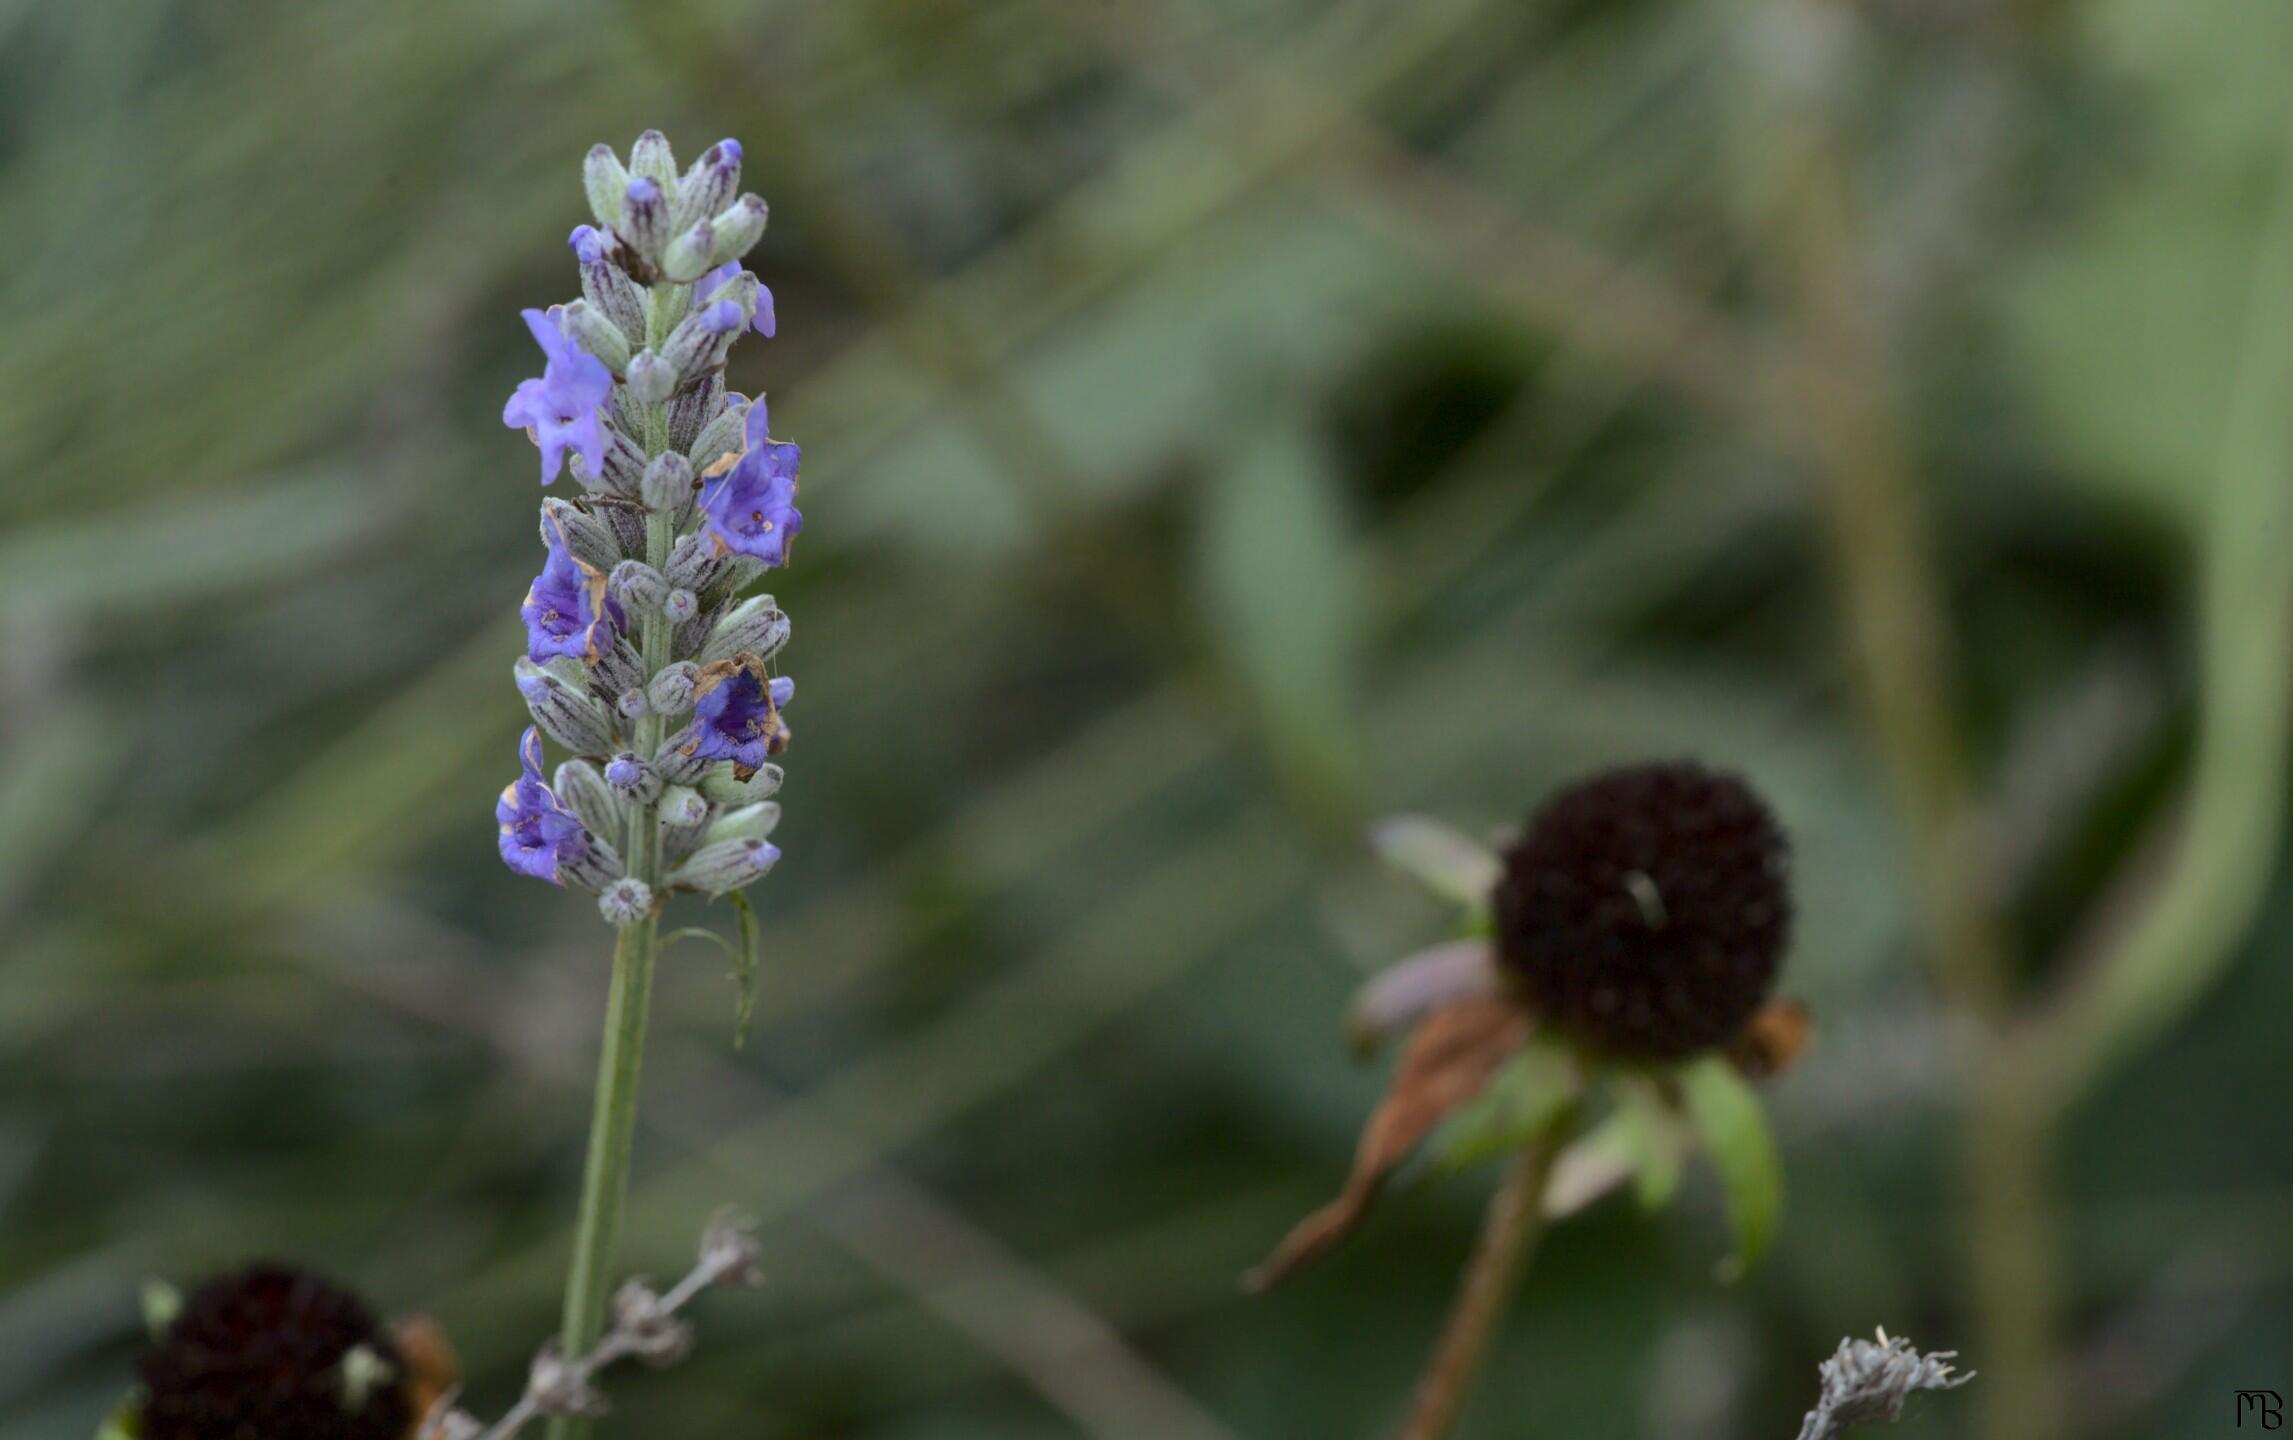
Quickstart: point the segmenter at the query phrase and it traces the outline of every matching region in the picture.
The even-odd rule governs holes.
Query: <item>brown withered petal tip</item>
[[[1727,1058],[1744,1077],[1757,1081],[1773,1078],[1792,1067],[1811,1043],[1814,1023],[1808,1007],[1796,998],[1774,1001],[1757,1011],[1726,1047]]]
[[[405,1384],[407,1358],[359,1299],[318,1276],[280,1265],[257,1264],[212,1280],[195,1291],[138,1367],[143,1389],[139,1440],[406,1440],[416,1418]],[[354,1407],[345,1400],[342,1361],[350,1351],[363,1345],[398,1378],[371,1391]]]
[[[1736,1034],[1764,1002],[1779,970],[1790,922],[1786,840],[1768,808],[1742,780],[1683,761],[1607,771],[1558,794],[1535,815],[1525,835],[1508,849],[1493,898],[1500,959],[1519,981],[1537,1014],[1592,1049],[1627,1058],[1675,1060],[1719,1046]]]
[[[1508,996],[1483,996],[1460,1000],[1430,1012],[1413,1033],[1400,1058],[1391,1087],[1370,1118],[1359,1141],[1352,1170],[1338,1197],[1297,1224],[1264,1263],[1244,1277],[1245,1289],[1261,1293],[1336,1246],[1361,1222],[1384,1179],[1442,1120],[1483,1092],[1496,1071],[1525,1044],[1532,1026],[1528,1014]]]

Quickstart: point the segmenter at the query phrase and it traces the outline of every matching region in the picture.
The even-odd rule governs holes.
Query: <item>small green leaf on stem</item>
[[[757,974],[761,951],[760,928],[752,905],[743,893],[735,891],[726,895],[736,911],[741,942],[736,953],[738,967],[735,975],[738,991],[736,1008],[734,1042],[736,1050],[745,1047],[753,1017]]]
[[[1735,1238],[1735,1253],[1722,1268],[1723,1278],[1738,1279],[1754,1265],[1773,1237],[1783,1201],[1780,1159],[1761,1104],[1751,1088],[1722,1057],[1708,1056],[1685,1066],[1678,1072],[1688,1114],[1712,1160],[1726,1196]]]

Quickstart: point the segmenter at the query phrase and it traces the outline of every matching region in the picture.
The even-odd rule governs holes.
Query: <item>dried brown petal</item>
[[[1755,1013],[1726,1047],[1727,1060],[1746,1078],[1757,1081],[1770,1079],[1793,1066],[1812,1040],[1812,1014],[1804,1003],[1793,998],[1770,1003]]]
[[[1444,1118],[1481,1094],[1496,1071],[1527,1042],[1531,1024],[1527,1011],[1508,996],[1494,995],[1468,998],[1430,1012],[1414,1032],[1399,1061],[1391,1088],[1370,1117],[1357,1147],[1352,1171],[1338,1197],[1302,1220],[1244,1282],[1252,1292],[1264,1291],[1335,1246],[1361,1222],[1384,1179]]]

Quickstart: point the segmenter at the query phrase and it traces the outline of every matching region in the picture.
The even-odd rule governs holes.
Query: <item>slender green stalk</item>
[[[656,922],[650,918],[621,929],[616,945],[577,1233],[565,1297],[561,1341],[564,1354],[585,1354],[602,1332],[621,1215],[626,1195],[656,943]],[[560,1426],[554,1434],[579,1434],[576,1427]]]

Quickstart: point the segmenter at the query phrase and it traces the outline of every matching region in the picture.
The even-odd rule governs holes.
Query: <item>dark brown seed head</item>
[[[315,1276],[278,1265],[261,1264],[212,1280],[195,1292],[139,1366],[144,1395],[140,1440],[403,1440],[414,1419],[402,1381],[407,1370],[397,1348],[359,1299]],[[368,1348],[395,1376],[358,1397],[347,1393],[343,1358],[359,1345]]]
[[[1625,1057],[1670,1060],[1701,1052],[1731,1038],[1762,1003],[1775,980],[1788,933],[1787,843],[1768,808],[1741,780],[1682,761],[1611,770],[1560,793],[1535,816],[1525,836],[1508,850],[1494,896],[1500,955],[1541,1017],[1597,1050]]]

